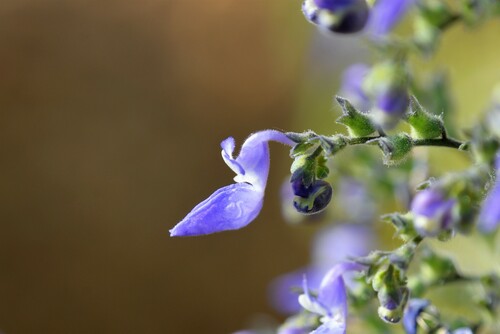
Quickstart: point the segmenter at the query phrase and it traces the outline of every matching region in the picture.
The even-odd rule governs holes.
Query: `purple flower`
[[[403,316],[403,326],[407,334],[417,334],[417,319],[422,312],[430,305],[430,301],[423,299],[410,299]]]
[[[245,141],[237,158],[232,157],[235,146],[235,142],[232,136],[221,142],[222,156],[227,165],[237,174],[234,179],[235,183],[219,189],[208,198],[199,204],[179,223],[170,231],[171,236],[189,236],[209,234],[222,231],[239,229],[247,225],[256,218],[262,208],[264,193],[268,176],[270,163],[268,141],[276,141],[293,147],[294,143],[285,134],[274,130],[265,130],[253,134]]]
[[[357,63],[350,66],[344,71],[342,78],[342,83],[341,88],[339,94],[344,97],[351,102],[354,106],[360,110],[365,111],[370,110],[370,102],[368,97],[364,91],[362,87],[364,79],[370,71],[370,67],[366,64],[361,63]]]
[[[414,216],[414,224],[415,228],[420,235],[432,237],[437,236],[440,232],[451,229],[453,224],[452,210],[457,200],[451,199],[447,199],[438,189],[428,188],[416,194],[411,205],[411,210]]]
[[[399,119],[406,110],[409,104],[409,98],[408,93],[405,87],[397,87],[397,88],[389,90],[377,97],[376,102],[377,109],[381,110],[390,117]]]
[[[489,193],[484,201],[479,217],[478,224],[478,228],[481,232],[486,233],[490,233],[494,231],[499,226],[500,222],[500,178],[500,152],[496,159],[496,175],[497,179]]]
[[[415,3],[415,0],[377,0],[370,13],[370,17],[367,26],[367,30],[371,33],[376,36],[384,35],[390,32],[396,24],[400,22]]]
[[[346,334],[347,312],[347,294],[345,284],[342,275],[347,272],[352,271],[360,271],[366,268],[362,265],[350,262],[343,262],[335,266],[326,274],[321,282],[318,292],[317,297],[312,296],[309,291],[306,278],[304,278],[303,287],[304,293],[299,296],[299,302],[303,308],[310,312],[321,316],[320,320],[322,324],[311,334]]]
[[[466,327],[462,327],[462,328],[455,329],[452,333],[453,334],[474,334],[472,330],[471,329]]]
[[[305,16],[308,20],[322,28],[324,28],[334,32],[343,33],[354,33],[360,31],[365,27],[369,14],[369,9],[365,0],[305,0],[302,6],[302,10]]]
[[[359,257],[367,255],[374,247],[373,235],[371,230],[361,225],[345,224],[327,228],[321,230],[316,236],[312,253],[312,263],[309,267],[303,268],[281,276],[275,279],[270,286],[270,296],[271,302],[276,309],[285,314],[292,314],[300,311],[300,306],[297,300],[297,293],[292,290],[301,286],[304,275],[307,276],[309,286],[314,289],[318,288],[324,275],[335,265],[342,261],[346,261],[349,257]],[[348,286],[354,285],[349,273],[348,272],[344,277]]]

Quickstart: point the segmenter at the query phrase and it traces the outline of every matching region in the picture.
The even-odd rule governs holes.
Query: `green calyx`
[[[405,116],[405,121],[410,125],[412,137],[418,139],[430,139],[440,137],[442,137],[445,132],[444,124],[442,118],[425,111],[416,98],[413,95],[410,99],[410,108],[409,112]]]
[[[408,156],[412,149],[414,145],[412,138],[408,134],[404,133],[400,133],[393,136],[383,137],[378,138],[371,141],[377,143],[383,153],[384,157],[383,161],[385,165],[390,166],[396,165],[403,162]]]
[[[372,124],[368,115],[359,111],[347,100],[336,95],[336,99],[342,109],[343,113],[336,121],[339,124],[346,126],[348,132],[351,137],[362,137],[367,136],[375,132],[375,128]]]

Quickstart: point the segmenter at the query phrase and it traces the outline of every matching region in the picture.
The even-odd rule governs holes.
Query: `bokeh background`
[[[233,176],[220,157],[219,141],[232,134],[240,144],[249,133],[266,128],[300,131],[309,128],[328,132],[335,119],[331,99],[338,86],[339,70],[349,63],[368,57],[356,38],[331,38],[318,33],[302,18],[298,1],[262,0],[256,1],[108,0],[2,0],[0,4],[0,329],[5,333],[228,333],[250,325],[264,313],[277,318],[267,303],[266,287],[272,278],[308,262],[308,243],[315,226],[287,226],[279,214],[279,189],[289,170],[288,150],[273,144],[271,173],[263,212],[256,221],[243,230],[199,238],[171,239],[167,233],[192,207],[220,186],[231,182]],[[482,41],[458,28],[452,31],[436,62],[450,67],[452,79],[458,79],[457,98],[463,111],[457,121],[468,123],[487,103],[475,103],[473,97],[486,102],[491,85],[500,79],[497,38],[500,25],[485,26]]]

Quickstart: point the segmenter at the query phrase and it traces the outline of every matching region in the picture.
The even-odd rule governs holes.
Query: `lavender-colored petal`
[[[361,63],[357,63],[350,66],[344,71],[342,78],[342,83],[341,88],[339,94],[349,100],[353,105],[359,109],[364,111],[369,110],[370,106],[370,102],[368,97],[364,91],[362,87],[365,78],[370,71],[370,67],[366,64]]]
[[[484,201],[482,207],[479,217],[478,224],[478,228],[481,232],[486,233],[490,233],[494,231],[500,224],[500,181],[498,178],[496,182]]]
[[[326,271],[321,268],[310,267],[297,270],[293,272],[279,276],[270,284],[269,290],[270,302],[275,309],[284,314],[292,314],[297,313],[302,309],[297,299],[298,293],[294,289],[302,287],[304,275],[307,275],[308,286],[314,289],[317,289],[325,272]]]
[[[259,213],[262,208],[264,193],[260,190],[247,183],[237,183],[222,188],[213,193],[211,196],[199,204],[179,223],[170,231],[171,236],[184,236],[203,235],[228,230],[240,229],[250,223]]]
[[[347,317],[347,302],[345,285],[342,276],[344,273],[352,271],[360,271],[366,268],[364,266],[353,262],[344,262],[336,265],[325,275],[321,283],[318,294],[318,301],[332,311],[339,310],[343,313],[343,317]]]
[[[243,144],[239,155],[235,160],[242,168],[245,172],[238,174],[235,178],[235,182],[247,182],[263,190],[265,187],[269,170],[269,162],[270,164],[268,141],[275,141],[286,145],[293,146],[295,143],[288,138],[284,133],[274,130],[265,130],[253,134],[247,138]]]
[[[319,327],[315,330],[310,333],[311,334],[345,334],[346,332],[346,326],[340,322],[333,322],[333,320],[330,320]]]
[[[366,226],[350,224],[344,224],[326,228],[320,231],[315,238],[313,252],[313,263],[318,267],[322,267],[330,269],[333,265],[346,260],[350,257],[359,257],[367,255],[374,247],[374,242],[372,233]]]
[[[435,236],[444,230],[452,227],[452,211],[457,200],[445,198],[443,194],[438,190],[431,188],[418,192],[413,200],[411,206],[411,210],[415,217],[414,226],[420,234],[426,236]]]
[[[406,89],[403,88],[399,89],[393,89],[386,92],[377,97],[376,105],[378,109],[390,116],[399,118],[406,110],[409,104],[409,97]]]
[[[357,257],[367,255],[369,251],[373,249],[373,239],[372,234],[369,229],[364,226],[349,224],[344,224],[323,229],[317,233],[314,243],[312,258],[312,266],[300,269],[278,277],[271,284],[269,288],[270,301],[274,308],[284,314],[290,314],[297,313],[300,309],[300,305],[297,300],[297,293],[292,290],[296,287],[301,287],[304,275],[307,275],[308,286],[314,290],[318,289],[322,280],[325,275],[333,266],[342,261],[346,261],[350,257]],[[344,280],[347,286],[353,286],[353,282],[350,278],[351,273],[347,272],[344,275]]]
[[[426,307],[430,305],[430,301],[423,299],[411,299],[408,303],[408,305],[404,313],[402,321],[403,322],[403,326],[407,334],[417,334],[417,318],[420,314]]]
[[[280,329],[278,332],[278,334],[309,334],[310,332],[310,330],[302,328],[283,328],[285,329]]]
[[[400,22],[415,3],[415,0],[378,0],[372,9],[367,26],[367,30],[374,35],[383,35],[389,33],[396,24]]]
[[[462,327],[464,328],[459,328],[454,330],[452,333],[453,334],[474,334],[472,330],[470,328]]]
[[[221,142],[221,147],[222,149],[221,154],[226,164],[238,175],[244,175],[245,171],[243,167],[233,158],[233,154],[235,147],[235,141],[233,137],[229,137],[227,138]]]

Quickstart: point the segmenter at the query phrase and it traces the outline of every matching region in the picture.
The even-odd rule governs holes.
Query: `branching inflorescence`
[[[435,74],[433,85],[422,85],[410,70],[409,54],[428,57],[433,54],[444,31],[460,22],[472,27],[480,22],[500,16],[500,1],[492,0],[458,1],[452,4],[439,0],[305,0],[301,8],[306,18],[321,29],[336,33],[362,33],[381,60],[373,65],[354,64],[344,72],[342,88],[336,99],[343,113],[336,122],[346,127],[347,134],[322,135],[311,131],[300,133],[265,130],[252,134],[243,144],[238,157],[233,157],[235,142],[231,137],[221,142],[223,159],[236,174],[235,183],[219,189],[195,208],[170,231],[172,236],[200,235],[242,228],[255,219],[262,208],[269,167],[269,140],[291,146],[291,176],[285,192],[296,211],[304,215],[318,214],[326,209],[333,196],[330,171],[337,155],[352,149],[355,153],[351,166],[362,156],[356,146],[377,146],[382,153],[383,165],[399,167],[378,174],[374,181],[391,185],[393,194],[408,188],[407,201],[402,200],[403,211],[383,215],[381,219],[393,225],[402,244],[392,251],[359,252],[351,247],[368,241],[359,233],[343,234],[342,241],[323,241],[312,266],[279,278],[272,286],[274,304],[290,317],[276,329],[278,333],[346,333],[349,318],[365,320],[370,333],[388,333],[388,324],[401,323],[405,333],[450,333],[454,334],[500,332],[500,261],[491,264],[490,272],[474,276],[462,272],[453,261],[426,243],[427,238],[446,241],[459,234],[467,236],[477,230],[482,233],[484,241],[490,243],[500,224],[500,181],[495,178],[500,169],[500,91],[494,94],[493,102],[485,114],[465,132],[463,140],[451,138],[444,120],[448,108],[447,83],[441,74]],[[437,178],[422,177],[414,188],[403,186],[394,174],[399,170],[405,175],[403,183],[408,186],[412,174],[424,169],[425,162],[413,154],[415,148],[429,146],[444,149],[455,149],[471,159],[470,167],[463,171],[445,174]],[[474,284],[482,292],[471,302],[481,315],[477,318],[442,316],[426,294],[437,287],[457,283]],[[392,28],[407,16],[414,21],[414,33],[404,38],[391,35]],[[373,209],[367,214],[350,215],[358,227],[372,221]],[[353,179],[354,172],[350,173],[340,164],[335,169],[341,180]],[[340,234],[340,227],[320,232],[324,239]],[[362,207],[356,210],[366,212],[373,201],[364,197]],[[369,311],[377,304],[377,321]],[[430,106],[424,109],[416,96]],[[371,156],[363,161],[376,164]],[[338,255],[334,260],[317,260],[323,258],[331,259],[334,253]],[[443,114],[431,113],[432,107]]]

